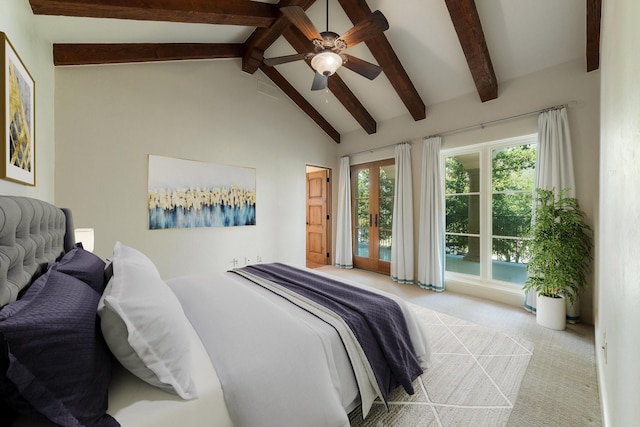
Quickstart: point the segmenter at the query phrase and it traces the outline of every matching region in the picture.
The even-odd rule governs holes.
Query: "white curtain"
[[[538,134],[536,188],[541,188],[549,190],[553,189],[557,195],[564,188],[569,188],[568,197],[575,197],[575,186],[570,131],[566,107],[541,112],[538,118]],[[580,321],[580,303],[577,295],[576,300],[572,306],[567,298],[567,321],[572,322]],[[536,295],[533,290],[526,295],[524,307],[529,311],[536,312]]]
[[[414,245],[413,222],[413,199],[410,143],[402,143],[395,146],[395,183],[393,211],[391,257],[391,276],[394,281],[401,283],[414,283]]]
[[[353,268],[352,245],[351,220],[351,197],[350,174],[350,168],[349,157],[341,157],[340,164],[339,186],[338,199],[338,210],[336,240],[336,255],[335,262],[336,266],[343,268]]]
[[[420,216],[418,262],[418,285],[424,288],[439,291],[444,291],[444,281],[443,277],[444,269],[444,237],[444,214],[440,157],[441,137],[432,137],[424,140],[423,146],[422,163]]]

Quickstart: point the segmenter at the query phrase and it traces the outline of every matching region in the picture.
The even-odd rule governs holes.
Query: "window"
[[[535,174],[536,152],[536,135],[529,136],[443,152],[445,169],[445,203],[446,215],[445,250],[445,271],[457,274],[466,275],[484,282],[499,281],[522,285],[527,278],[526,267],[527,259],[524,249],[525,237],[530,226]]]

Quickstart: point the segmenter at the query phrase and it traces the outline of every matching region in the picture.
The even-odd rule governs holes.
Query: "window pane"
[[[356,223],[358,227],[368,227],[370,222],[369,205],[369,199],[357,199],[356,204],[357,202],[357,221]]]
[[[527,276],[526,265],[527,261],[524,249],[524,237],[528,232],[531,222],[532,201],[535,176],[536,148],[534,143],[492,150],[492,279],[523,284]],[[510,239],[504,237],[516,237]]]
[[[391,259],[391,231],[383,231],[381,230],[379,234],[379,260],[390,261]]]
[[[392,224],[393,207],[394,199],[395,171],[395,164],[391,165],[383,166],[379,168],[379,209],[378,226],[382,229],[387,229],[391,230]],[[381,232],[380,239],[382,239],[382,230]]]
[[[446,271],[456,272],[461,273],[480,276],[480,256],[479,249],[481,240],[477,237],[461,236],[447,235],[446,240],[445,259]]]
[[[506,281],[514,283],[524,284],[527,277],[526,263],[528,262],[524,248],[524,239],[505,239],[493,238],[492,269],[492,279],[497,280]]]
[[[379,183],[380,197],[389,196],[393,198],[395,178],[395,163],[394,165],[381,166],[379,170]]]
[[[369,169],[361,169],[357,171],[356,182],[356,197],[360,198],[364,198],[369,197]]]
[[[447,157],[445,164],[445,194],[459,194],[479,191],[479,175],[480,161],[479,153],[473,153],[456,156]]]
[[[455,195],[446,197],[446,232],[459,233],[466,233],[479,234],[480,212],[480,199],[479,195]]]
[[[498,150],[493,150],[492,161],[492,188],[493,192],[519,190],[532,191],[533,189],[535,174],[536,150],[536,144],[529,144],[505,148]]]
[[[369,194],[369,169],[361,169],[356,172],[356,192],[355,196],[356,212],[356,228],[355,232],[356,246],[356,256],[368,256],[368,229],[359,229],[369,227],[370,223]]]
[[[363,257],[369,257],[369,237],[367,228],[361,228],[356,230],[356,256]]]
[[[379,219],[379,227],[382,229],[392,229],[393,207],[393,197],[384,197],[386,198],[381,198],[379,207],[380,211],[378,221]]]
[[[532,192],[524,193],[502,194],[493,194],[492,207],[492,231],[494,236],[503,236],[524,237],[528,232],[531,224],[532,210]]]

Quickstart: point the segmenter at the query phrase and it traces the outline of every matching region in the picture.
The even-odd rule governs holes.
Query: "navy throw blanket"
[[[279,263],[251,265],[240,269],[291,290],[331,310],[343,319],[355,335],[371,366],[384,399],[385,403],[390,392],[401,384],[409,395],[414,393],[413,382],[423,371],[414,350],[402,310],[396,302],[384,296],[327,277]]]

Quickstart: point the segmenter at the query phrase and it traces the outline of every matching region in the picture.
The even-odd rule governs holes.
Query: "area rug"
[[[427,326],[432,352],[432,366],[414,382],[415,395],[408,395],[401,387],[392,393],[389,400],[389,411],[380,401],[376,401],[366,420],[362,420],[362,414],[359,407],[350,414],[351,425],[360,427],[449,426],[505,426],[517,397],[519,388],[533,352],[533,343],[469,322],[412,304],[417,315]]]

